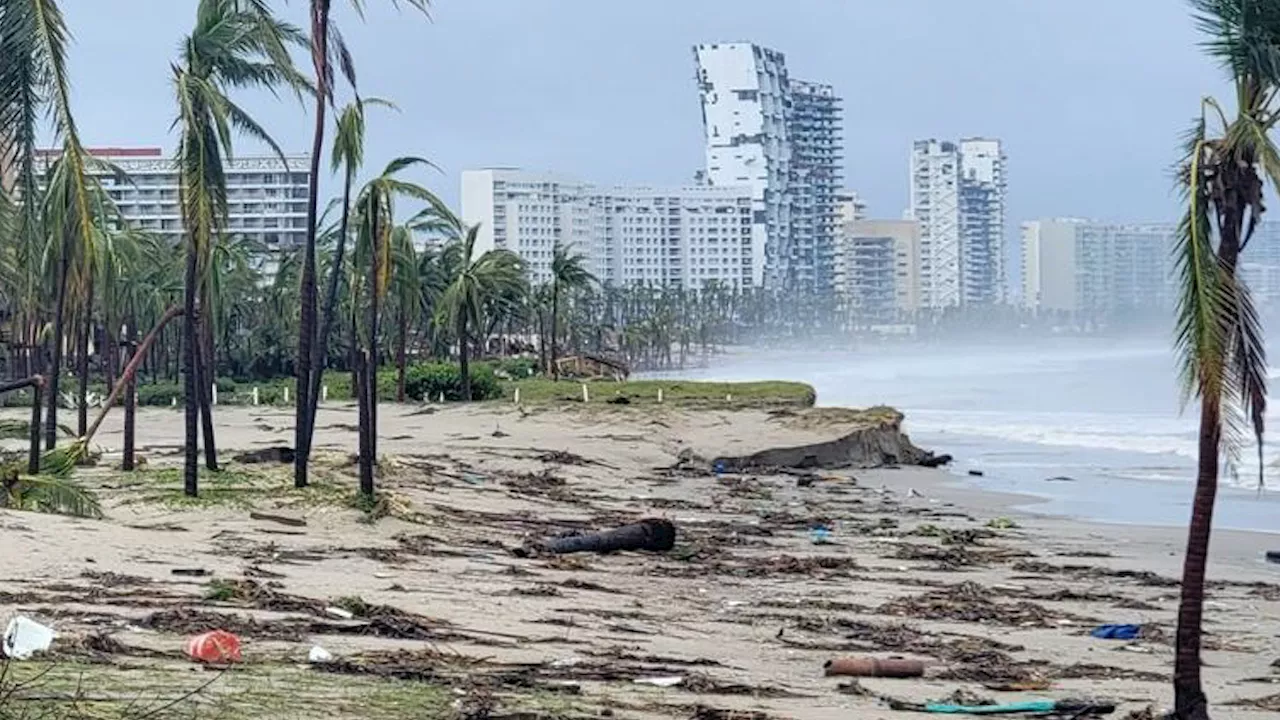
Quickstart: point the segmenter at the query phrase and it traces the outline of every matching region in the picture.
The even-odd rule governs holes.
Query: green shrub
[[[170,406],[176,398],[178,404],[182,404],[184,395],[182,384],[168,382],[139,385],[137,389],[137,401],[139,406]]]
[[[500,359],[493,363],[494,373],[500,376],[505,374],[507,379],[518,380],[525,379],[538,373],[538,362],[536,358],[526,357],[511,357]]]
[[[461,373],[458,365],[449,363],[421,363],[408,367],[406,373],[406,395],[415,400],[438,400],[442,392],[447,401],[462,401]],[[469,368],[473,400],[485,400],[499,398],[502,394],[502,390],[492,367],[486,364],[478,363]],[[392,379],[392,387],[394,390],[394,373]]]

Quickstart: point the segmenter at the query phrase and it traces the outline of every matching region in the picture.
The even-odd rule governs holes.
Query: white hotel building
[[[512,250],[526,262],[533,283],[549,281],[553,249],[559,243],[586,257],[589,270],[599,281],[616,285],[649,284],[698,289],[711,282],[733,287],[751,287],[755,262],[752,229],[752,193],[747,187],[603,187],[548,173],[537,173],[514,169],[469,170],[462,174],[462,221],[468,225],[479,225],[476,253],[498,248]]]
[[[306,206],[310,159],[308,155],[285,156],[283,163],[277,155],[265,156],[238,156],[224,161],[229,215],[228,233],[260,242],[267,250],[286,249],[304,243],[306,234]],[[106,191],[132,226],[167,239],[176,246],[182,238],[183,228],[178,198],[179,181],[173,158],[157,147],[140,148],[97,148],[88,150],[92,155],[121,169],[128,177],[120,182],[112,173],[101,173],[99,177]],[[41,151],[41,157],[50,162],[58,156],[59,150]]]

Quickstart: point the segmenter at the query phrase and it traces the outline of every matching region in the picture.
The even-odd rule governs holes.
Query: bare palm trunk
[[[185,315],[181,345],[184,377],[184,491],[187,496],[194,497],[198,495],[198,432],[200,399],[199,390],[197,332],[196,298],[197,292],[197,261],[195,243],[192,238],[188,243],[185,264],[184,311]]]
[[[397,371],[397,402],[402,403],[406,401],[405,387],[406,377],[408,320],[403,301],[397,311],[398,332],[396,353]]]
[[[212,411],[212,386],[216,381],[216,374],[212,369],[212,363],[208,359],[209,355],[202,346],[196,356],[198,366],[196,376],[199,380],[198,391],[200,419],[206,468],[214,472],[219,469],[218,465]],[[207,329],[207,324],[201,323],[201,334]]]
[[[57,290],[52,354],[47,396],[48,406],[45,417],[45,449],[50,450],[56,446],[57,434],[57,414],[59,394],[59,382],[62,369],[66,297],[69,263],[67,244],[64,239],[58,271]]]
[[[89,363],[88,352],[93,324],[92,320],[93,306],[93,282],[90,278],[86,295],[83,321],[80,325],[80,331],[77,336],[78,340],[77,355],[77,374],[78,378],[77,397],[77,436],[83,436],[87,427],[88,417],[88,406],[87,399],[89,380]]]
[[[466,316],[463,312],[458,326],[459,348],[459,359],[460,379],[462,390],[462,400],[469,403],[472,399],[472,390],[469,372],[469,344],[467,338],[468,330]]]
[[[135,373],[129,373],[125,380],[123,447],[122,470],[131,471],[135,470],[136,417],[137,387]],[[136,336],[135,319],[131,316],[128,321],[128,333],[125,339],[126,367],[133,366],[135,357],[140,352],[135,340]]]
[[[1200,417],[1198,470],[1181,585],[1181,594],[1178,615],[1174,680],[1175,696],[1175,714],[1181,720],[1208,720],[1207,701],[1201,685],[1201,627],[1204,597],[1203,591],[1219,471],[1220,413],[1216,398],[1203,398]]]
[[[316,322],[317,305],[316,250],[318,191],[321,158],[324,150],[326,104],[330,98],[328,58],[328,33],[330,0],[311,0],[312,58],[319,90],[315,95],[316,107],[307,202],[306,238],[300,284],[300,321],[296,376],[295,467],[295,487],[305,487],[308,483],[308,472],[313,406],[311,398],[313,363],[317,353]]]
[[[552,377],[554,381],[559,381],[559,373],[557,361],[558,312],[559,290],[558,281],[553,281],[552,294],[552,304],[550,328],[550,361]]]
[[[29,440],[27,470],[28,474],[33,475],[38,474],[40,467],[40,425],[42,405],[42,393],[44,382],[43,377],[31,386],[32,392],[31,414],[29,426]]]
[[[360,482],[360,494],[371,498],[375,490],[373,473],[372,452],[369,441],[368,424],[367,420],[370,410],[368,399],[368,386],[365,380],[367,365],[362,355],[353,365],[353,370],[355,377],[354,387],[356,392],[359,416],[358,451]]]

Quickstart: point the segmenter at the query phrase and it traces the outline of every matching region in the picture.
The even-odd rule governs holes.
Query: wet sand
[[[3,511],[0,559],[6,569],[0,615],[27,614],[57,627],[66,656],[79,663],[87,653],[108,666],[185,667],[177,655],[186,634],[216,622],[242,631],[246,661],[220,683],[231,689],[249,673],[287,667],[308,678],[322,672],[298,668],[314,643],[342,658],[322,690],[294,691],[285,717],[384,717],[330,701],[357,674],[430,679],[453,688],[460,713],[490,691],[505,708],[563,695],[567,717],[700,718],[906,718],[882,699],[935,700],[960,690],[1000,702],[1086,695],[1116,699],[1122,712],[1171,704],[1172,637],[1183,536],[1181,530],[1087,524],[1015,510],[1030,499],[965,488],[941,471],[906,468],[823,472],[805,487],[792,475],[725,475],[668,470],[684,450],[708,457],[830,438],[833,431],[764,412],[605,407],[529,410],[490,405],[440,409],[382,406],[379,428],[388,516],[369,524],[344,500],[354,488],[355,407],[332,404],[319,416],[315,492],[292,492],[290,468],[254,466],[232,502],[190,508],[175,503],[177,486],[158,487],[156,470],[180,463],[181,414],[167,409],[144,409],[139,415],[139,444],[148,461],[145,481],[115,473],[121,413],[113,413],[98,440],[106,452],[100,465],[81,475],[102,497],[109,518],[95,521]],[[1275,695],[1280,677],[1280,570],[1261,559],[1275,541],[1267,535],[1223,531],[1213,538],[1205,680],[1217,718],[1262,718],[1268,711],[1224,702]],[[673,520],[681,533],[671,553],[517,558],[510,551],[528,540],[657,516]],[[292,409],[218,407],[221,455],[292,442]],[[838,655],[907,656],[929,663],[923,679],[846,681],[823,677],[823,662]],[[1087,632],[1099,623],[1142,623],[1144,639],[1095,640]],[[377,608],[349,620],[327,608],[352,595]],[[249,518],[252,509],[306,520],[303,527]],[[202,568],[225,584],[172,574],[174,568]],[[116,644],[89,650],[75,639],[108,634]],[[828,543],[815,544],[811,526],[831,527]],[[225,700],[236,690],[209,690]]]

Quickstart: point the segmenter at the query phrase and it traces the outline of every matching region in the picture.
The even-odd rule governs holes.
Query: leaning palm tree
[[[398,178],[401,172],[415,165],[431,165],[427,160],[414,157],[403,157],[390,162],[379,176],[369,181],[358,195],[355,206],[357,220],[356,267],[361,269],[365,323],[360,356],[357,363],[360,372],[358,380],[360,493],[371,498],[374,494],[373,471],[377,449],[377,381],[378,343],[381,306],[390,285],[395,229],[395,200],[400,197],[422,200],[432,205],[441,205],[441,201],[425,187]]]
[[[1260,323],[1247,287],[1237,273],[1240,254],[1247,248],[1263,212],[1264,178],[1280,188],[1280,153],[1268,135],[1280,118],[1280,4],[1272,0],[1191,0],[1200,29],[1209,36],[1203,47],[1226,68],[1236,91],[1234,116],[1229,117],[1213,98],[1202,100],[1200,117],[1187,137],[1186,158],[1178,176],[1188,205],[1179,227],[1176,255],[1181,288],[1175,333],[1184,397],[1199,399],[1199,452],[1196,485],[1183,570],[1177,630],[1174,680],[1176,716],[1184,720],[1208,718],[1207,701],[1202,688],[1200,655],[1205,572],[1222,453],[1232,463],[1242,442],[1237,429],[1251,424],[1258,447],[1261,485],[1261,450],[1266,402],[1267,365]]]
[[[227,95],[230,88],[293,86],[297,89],[306,85],[289,58],[288,46],[303,42],[299,30],[274,18],[262,0],[200,0],[195,28],[183,43],[181,61],[173,66],[173,81],[179,113],[174,123],[181,133],[176,161],[179,176],[181,212],[186,236],[183,349],[186,445],[184,489],[189,496],[197,495],[197,423],[203,399],[199,345],[203,339],[198,329],[201,318],[197,313],[196,300],[205,284],[214,244],[227,226],[228,208],[223,159],[231,154],[233,128],[267,143],[282,158],[283,153],[263,128]],[[212,424],[206,417],[206,429]]]
[[[334,103],[334,61],[353,86],[357,85],[353,59],[332,19],[332,0],[310,0],[310,49],[316,81],[315,118],[307,203],[306,235],[300,285],[301,308],[296,373],[298,392],[295,434],[295,485],[303,488],[307,483],[307,468],[316,404],[314,396],[323,370],[316,365],[323,356],[324,340],[318,341],[316,324],[317,302],[316,251],[320,165],[326,127],[326,109]],[[429,0],[403,0],[409,5],[426,13]],[[354,9],[363,16],[365,0],[350,0]],[[398,7],[401,0],[391,0]]]
[[[559,372],[557,364],[559,320],[559,311],[561,295],[565,291],[571,292],[587,288],[595,281],[595,277],[585,267],[586,258],[582,255],[572,252],[572,246],[565,246],[558,243],[554,247],[551,268],[552,281],[551,286],[551,314],[550,363],[554,381],[559,379]]]

